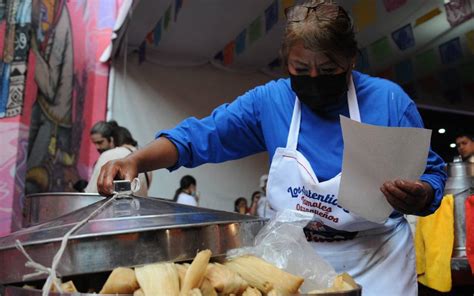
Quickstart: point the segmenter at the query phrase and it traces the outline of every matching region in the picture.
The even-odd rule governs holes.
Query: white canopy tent
[[[255,86],[283,75],[277,63],[281,38],[285,22],[283,11],[285,7],[294,4],[294,0],[141,0],[127,0],[116,27],[116,33],[112,47],[102,56],[103,61],[113,57],[109,98],[109,114],[121,124],[129,128],[142,145],[150,141],[158,130],[170,128],[188,116],[204,117],[220,104],[231,101],[238,95]],[[400,82],[420,106],[474,114],[474,98],[464,93],[445,98],[446,90],[455,89],[456,79],[445,80],[446,76],[456,72],[463,83],[472,66],[473,56],[469,32],[474,29],[474,19],[468,19],[457,25],[450,25],[444,1],[438,0],[411,1],[405,0],[345,0],[339,2],[351,13],[360,32],[357,36],[362,56],[358,67],[364,72],[386,76]],[[206,165],[193,170],[181,169],[175,173],[155,172],[151,195],[171,198],[182,175],[189,173],[196,177],[202,197],[202,206],[231,210],[235,199],[240,196],[250,197],[251,192],[258,189],[258,178],[268,170],[268,161],[264,155],[218,165]],[[441,48],[446,44],[450,46],[460,46],[462,55],[446,61],[446,54]],[[441,82],[431,92],[421,85],[426,78]],[[472,10],[474,0],[451,0],[454,4],[459,3]],[[437,62],[426,73],[426,65],[432,64]],[[409,34],[402,39],[399,32]],[[451,50],[450,55],[457,54]]]

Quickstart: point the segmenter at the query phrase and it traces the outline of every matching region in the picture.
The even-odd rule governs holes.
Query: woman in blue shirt
[[[273,81],[249,91],[230,103],[216,108],[210,116],[202,119],[188,118],[173,129],[159,132],[154,142],[124,159],[108,163],[102,170],[98,183],[100,194],[110,195],[114,178],[132,179],[140,172],[164,168],[195,167],[205,163],[216,163],[239,158],[267,150],[272,160],[267,187],[268,202],[274,210],[293,209],[315,213],[314,221],[305,228],[305,233],[315,250],[333,265],[337,272],[346,271],[362,284],[365,295],[417,295],[417,287],[413,246],[409,227],[402,214],[426,215],[434,212],[439,206],[442,198],[446,176],[442,159],[430,150],[425,171],[419,180],[390,180],[381,185],[380,189],[395,210],[385,223],[377,224],[356,216],[337,204],[343,148],[343,143],[339,115],[344,115],[367,124],[396,127],[423,127],[422,121],[414,103],[400,87],[389,81],[368,76],[352,70],[358,49],[351,20],[343,8],[329,1],[308,0],[301,5],[291,7],[285,11],[288,21],[281,50],[290,78]],[[310,190],[317,195],[304,194]],[[293,191],[294,187],[307,189]]]

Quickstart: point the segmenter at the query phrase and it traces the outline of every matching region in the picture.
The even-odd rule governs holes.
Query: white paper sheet
[[[380,188],[384,182],[397,179],[416,180],[421,176],[425,169],[430,145],[431,130],[416,128],[383,127],[364,124],[354,121],[346,117],[340,116],[344,145],[342,173],[338,201],[341,206],[355,214],[373,222],[384,223],[393,210]]]

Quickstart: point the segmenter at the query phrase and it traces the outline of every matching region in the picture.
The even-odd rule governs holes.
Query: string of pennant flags
[[[474,55],[474,29],[462,35],[451,39],[439,45],[437,49],[433,48],[424,51],[411,58],[406,59],[388,68],[373,74],[394,80],[407,87],[418,77],[420,81],[436,72],[440,65],[445,65],[445,68],[460,63],[465,55],[461,43],[466,42],[468,51]],[[434,7],[418,18],[412,23],[405,24],[387,35],[373,42],[361,50],[357,62],[357,69],[364,72],[373,72],[371,64],[380,64],[397,52],[404,52],[415,49],[416,43],[415,28],[428,24],[432,20],[440,17],[443,13],[440,7]],[[284,10],[295,4],[295,0],[274,0],[264,11],[220,50],[213,58],[227,66],[232,64],[237,56],[244,54],[246,50],[270,32],[280,21],[284,20]],[[139,50],[139,61],[143,62],[147,45],[158,46],[163,36],[172,24],[178,20],[179,14],[183,6],[183,0],[174,0],[168,6],[152,31],[148,33]],[[357,30],[362,31],[375,24],[377,20],[377,0],[359,0],[352,7],[352,14]],[[450,26],[454,27],[473,18],[473,11],[469,0],[452,0],[444,4],[446,19]],[[474,76],[474,63],[461,64],[458,70],[451,67],[449,71],[439,71],[438,76],[444,78],[459,77],[459,81],[471,82]],[[382,0],[383,5],[387,13],[392,13],[407,4],[408,0]],[[277,58],[269,65],[271,69],[280,65]],[[447,86],[454,83],[452,79],[442,79]]]
[[[430,48],[411,58],[405,59],[394,65],[374,74],[381,77],[396,81],[402,85],[409,95],[416,97],[416,84],[426,92],[440,91],[452,104],[461,97],[463,86],[467,89],[465,93],[473,93],[474,83],[474,62],[463,62],[463,58],[467,55],[474,55],[474,29],[464,34],[451,39],[441,44],[436,48]],[[360,50],[356,68],[364,72],[371,72],[371,63],[378,64],[382,63],[396,52],[403,52],[415,48],[416,42],[414,28],[423,25],[433,19],[439,17],[442,13],[441,7],[435,7],[416,19],[413,25],[410,23],[406,24],[394,31],[388,36],[382,37]],[[452,0],[444,4],[446,20],[452,28],[473,18],[473,11],[469,0]],[[373,18],[365,15],[371,9],[366,6],[376,4],[371,0],[361,0],[354,4],[353,11],[356,26],[359,30],[367,28],[375,22],[376,13],[373,11]],[[384,5],[387,12],[395,11],[406,4],[407,0],[383,0]],[[468,52],[464,52],[462,45],[464,40],[467,45]]]
[[[274,0],[265,10],[261,15],[260,15],[245,28],[220,51],[216,54],[214,58],[222,61],[225,66],[233,63],[235,56],[243,54],[246,49],[260,39],[270,32],[279,21],[284,18],[284,10],[288,7],[294,5],[296,0]],[[147,45],[158,46],[164,34],[172,23],[177,21],[179,13],[183,6],[183,0],[176,0],[168,6],[168,7],[153,29],[147,34],[145,39],[140,46],[138,50],[139,58],[139,63],[144,62]]]
[[[175,0],[171,3],[170,3],[162,16],[158,21],[153,29],[146,35],[145,40],[141,44],[138,49],[138,59],[140,64],[145,60],[146,52],[147,45],[152,45],[156,47],[158,46],[162,38],[163,34],[167,31],[171,24],[177,22],[179,14],[183,7],[184,0]]]
[[[219,60],[226,66],[232,64],[234,61],[235,56],[239,56],[245,52],[246,48],[252,45],[271,31],[277,23],[285,17],[284,13],[285,9],[295,4],[295,0],[274,0],[265,10],[262,14],[258,16],[255,20],[251,22],[249,26],[245,28],[219,52],[215,55],[214,59]]]

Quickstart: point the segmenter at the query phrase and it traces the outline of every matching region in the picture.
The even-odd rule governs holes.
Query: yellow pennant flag
[[[474,54],[474,30],[472,30],[466,33],[466,35],[467,43],[468,47],[472,54]]]
[[[376,0],[360,0],[352,6],[352,13],[355,19],[356,29],[360,32],[376,22],[377,13],[376,8]]]
[[[436,7],[424,15],[416,19],[415,26],[415,27],[430,20],[435,17],[442,13],[440,9],[437,7]]]

